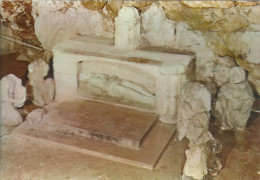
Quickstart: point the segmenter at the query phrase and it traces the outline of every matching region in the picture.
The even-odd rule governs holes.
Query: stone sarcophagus
[[[56,84],[56,100],[59,101],[76,98],[83,98],[136,108],[158,114],[161,121],[173,124],[175,121],[177,98],[183,85],[186,81],[186,72],[189,65],[195,56],[184,54],[175,54],[142,49],[137,50],[121,49],[116,48],[111,40],[98,38],[86,37],[80,37],[76,39],[63,42],[55,46],[53,50],[54,56],[54,72]]]

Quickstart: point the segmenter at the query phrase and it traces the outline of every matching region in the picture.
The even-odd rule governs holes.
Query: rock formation
[[[26,99],[26,90],[24,86],[22,86],[22,84],[21,80],[12,74],[9,74],[1,79],[0,85],[1,89],[1,109],[0,114],[1,112],[1,123],[2,123],[7,126],[16,126],[22,123],[22,118],[16,108],[21,107],[23,106]]]
[[[240,130],[245,130],[246,128],[247,121],[250,115],[254,99],[253,93],[249,83],[245,80],[246,76],[245,72],[242,68],[238,67],[234,67],[230,72],[229,78],[229,82],[221,87],[217,96],[217,99],[214,108],[214,115],[216,119],[216,123],[221,129],[225,130],[229,130],[233,128]]]
[[[126,8],[136,8],[141,16],[141,37],[140,42],[142,45],[157,46],[165,46],[171,48],[192,52],[196,54],[196,80],[205,83],[215,83],[220,87],[226,80],[226,76],[221,76],[221,72],[226,75],[231,67],[224,66],[217,61],[218,57],[243,58],[248,64],[253,63],[258,67],[260,62],[258,48],[260,44],[260,23],[259,19],[260,6],[259,2],[251,1],[225,1],[221,2],[215,1],[196,1],[192,2],[180,1],[144,1],[140,2],[132,1],[96,1],[90,2],[72,1],[68,2],[58,1],[40,1],[34,0],[25,2],[19,1],[6,1],[0,2],[0,11],[5,27],[4,32],[11,31],[10,35],[22,40],[39,46],[41,44],[44,49],[51,51],[53,46],[61,41],[80,35],[92,35],[113,38],[115,31],[115,20],[120,10]],[[250,82],[252,82],[259,95],[259,82],[256,77],[257,73],[249,73]],[[40,55],[39,51],[32,56]]]
[[[55,88],[55,84],[53,79],[49,78],[45,80],[44,81],[44,77],[48,74],[49,69],[49,65],[46,63],[41,59],[34,61],[33,62],[29,64],[28,69],[29,73],[28,75],[29,81],[29,85],[33,86],[32,87],[33,93],[33,103],[38,106],[43,106],[51,102],[54,98]]]

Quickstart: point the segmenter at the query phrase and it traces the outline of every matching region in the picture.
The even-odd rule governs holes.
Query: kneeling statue
[[[246,80],[246,73],[241,67],[235,67],[231,69],[229,77],[229,82],[221,87],[217,96],[216,102],[214,106],[214,110],[213,114],[216,119],[216,125],[223,130],[230,130],[234,128],[238,130],[246,130],[247,121],[250,115],[251,110],[254,102],[254,96],[251,88],[249,84]]]

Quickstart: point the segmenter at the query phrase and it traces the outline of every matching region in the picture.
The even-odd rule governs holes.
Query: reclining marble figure
[[[80,88],[85,89],[90,93],[97,95],[107,94],[107,95],[111,97],[124,99],[126,100],[138,102],[148,104],[154,104],[154,97],[152,93],[150,93],[142,87],[134,83],[124,80],[120,79],[117,77],[113,77],[103,74],[85,73],[81,73],[80,76],[80,85],[79,83]]]

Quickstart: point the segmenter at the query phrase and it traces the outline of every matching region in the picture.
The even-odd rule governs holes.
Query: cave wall
[[[69,38],[79,35],[92,35],[113,38],[114,34],[114,20],[119,10],[124,6],[129,6],[137,8],[141,17],[141,44],[147,46],[165,46],[185,51],[196,53],[196,80],[202,82],[213,89],[213,90],[227,82],[230,69],[235,66],[238,65],[248,71],[248,78],[259,95],[260,93],[260,6],[259,2],[249,1],[139,1],[63,1],[45,1],[33,0],[31,1],[1,1],[1,18],[2,22],[1,34],[7,35],[42,48],[47,52],[51,52],[53,46],[57,43]],[[38,56],[43,54],[30,50],[29,60],[33,60]],[[23,53],[28,54],[24,49]],[[24,48],[19,46],[19,49]]]

